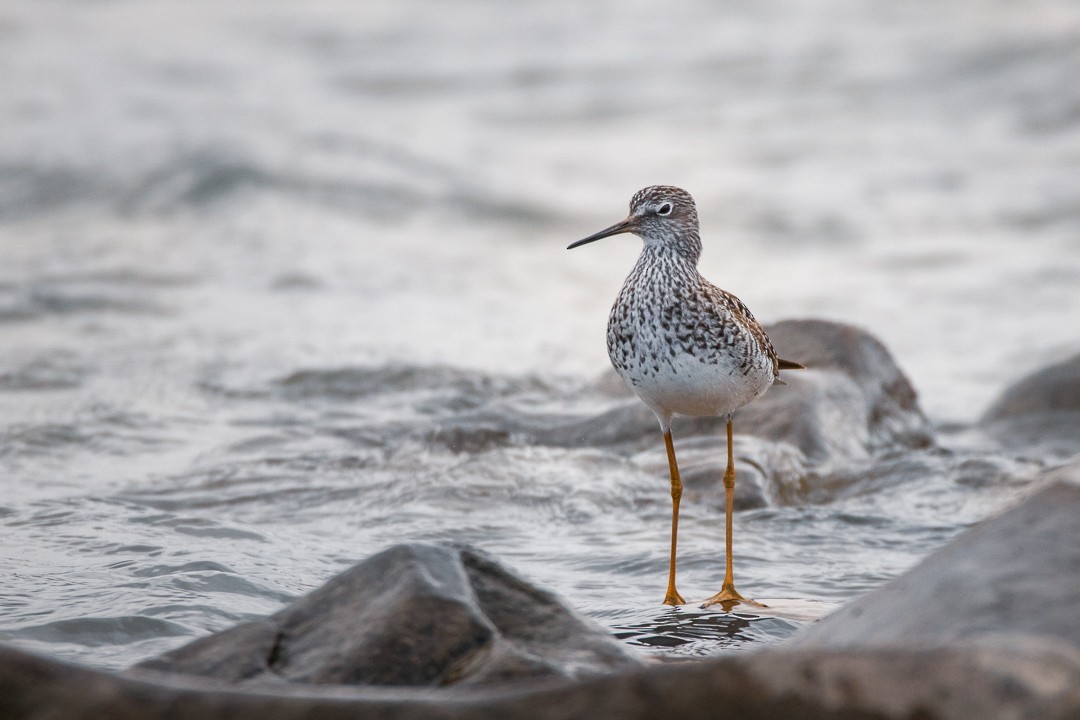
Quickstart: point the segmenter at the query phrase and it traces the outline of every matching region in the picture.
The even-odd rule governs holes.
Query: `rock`
[[[807,715],[793,713],[790,717],[832,718],[865,717],[930,720],[935,719],[967,720],[1073,718],[1080,708],[1080,686],[1075,685],[1080,672],[1080,651],[1048,642],[1031,642],[1002,646],[982,646],[920,650],[879,649],[865,650],[768,651],[749,658],[745,687],[757,698],[799,700],[811,709]]]
[[[1046,487],[1005,513],[985,520],[892,582],[854,601],[814,625],[801,631],[788,643],[794,648],[938,648],[964,642],[996,640],[1001,645],[1014,645],[1020,636],[1067,643],[1080,652],[1080,542],[1080,463],[1049,471],[1041,480]]]
[[[991,405],[979,421],[979,429],[999,446],[1008,451],[1033,457],[1050,462],[1060,462],[1080,453],[1080,353],[1071,358],[1028,375],[1007,388]]]
[[[919,406],[914,389],[882,343],[865,331],[850,325],[819,320],[788,320],[766,327],[779,355],[804,363],[808,369],[781,373],[787,385],[777,385],[735,414],[734,425],[736,435],[737,499],[741,507],[790,504],[829,498],[846,483],[861,482],[880,457],[901,450],[925,449],[933,445],[935,434]],[[718,479],[724,465],[722,419],[690,419],[688,432],[678,425],[679,443],[686,445],[685,437],[706,433],[719,439],[712,461],[697,468],[692,454],[684,472],[691,477],[708,468]],[[861,468],[859,474],[844,473],[853,466]],[[752,493],[746,489],[747,480],[752,484]]]
[[[739,411],[738,422],[745,432],[792,444],[812,460],[819,462],[830,459],[850,460],[886,451],[926,447],[933,443],[933,430],[918,404],[916,391],[884,345],[869,333],[852,325],[821,320],[785,320],[766,328],[779,355],[806,364],[807,370],[781,373],[788,386],[774,387],[761,398]]]
[[[412,688],[332,687],[284,683],[242,688],[217,680],[143,670],[122,675],[86,669],[0,645],[0,716],[8,720],[95,720],[106,717],[112,720],[265,720],[338,719],[461,720],[483,718],[506,720],[551,720],[583,716],[596,720],[639,720],[662,717],[696,720],[726,717],[748,720],[890,720],[970,720],[1064,720],[1080,714],[1080,657],[1070,648],[1030,644],[1012,647],[943,648],[929,651],[851,650],[784,651],[777,649],[710,660],[649,667],[577,681],[565,678],[529,680],[484,687]]]
[[[801,500],[805,497],[804,479],[807,468],[806,460],[797,449],[786,443],[779,443],[748,435],[735,435],[734,440],[734,454],[737,471],[737,481],[735,486],[734,507],[738,510],[792,504]],[[721,481],[726,463],[725,438],[721,436],[695,436],[679,441],[677,452],[681,476],[684,486],[684,502],[696,504],[700,502],[712,503],[721,517],[724,511],[725,491]],[[633,457],[633,462],[659,477],[667,478],[668,468],[664,449],[660,447],[643,451]]]
[[[1052,412],[1080,412],[1080,353],[1062,362],[1050,366],[1026,376],[1009,387],[993,402],[981,419],[984,424],[1005,418]]]
[[[554,596],[519,579],[473,550],[442,546],[401,545],[375,555],[263,621],[248,623],[202,639],[138,666],[147,669],[199,675],[248,684],[291,682],[324,684],[421,686],[484,683],[515,678],[549,676],[579,677],[638,666],[641,662],[616,640],[567,609]]]

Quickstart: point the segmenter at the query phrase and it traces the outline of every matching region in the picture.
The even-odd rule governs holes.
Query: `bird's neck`
[[[646,243],[627,281],[632,284],[657,283],[663,286],[673,283],[680,285],[694,285],[700,277],[697,268],[697,254],[682,251],[677,246]]]
[[[670,239],[663,242],[652,242],[645,240],[639,259],[637,264],[659,264],[673,266],[681,270],[688,270],[695,273],[701,252],[701,243],[697,234],[685,235],[677,239]]]
[[[666,258],[683,263],[688,263],[692,267],[696,268],[702,249],[699,231],[684,231],[662,237],[643,237],[643,255],[650,254],[657,259]]]

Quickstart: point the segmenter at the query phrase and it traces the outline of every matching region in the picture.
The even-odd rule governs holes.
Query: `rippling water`
[[[1070,2],[756,3],[518,3],[330,2],[48,2],[13,0],[0,9],[0,396],[0,638],[100,666],[119,667],[275,608],[392,542],[457,540],[479,545],[635,644],[662,654],[701,655],[778,640],[800,622],[661,608],[669,504],[661,447],[567,443],[565,432],[623,401],[603,391],[605,313],[639,247],[629,236],[567,254],[564,245],[620,218],[633,191],[657,181],[687,186],[702,207],[705,275],[741,296],[763,320],[815,315],[866,325],[892,349],[940,427],[964,427],[1007,382],[1080,346],[1080,9]],[[1004,459],[957,464],[948,436],[880,481],[810,504],[748,508],[736,517],[739,584],[761,597],[796,598],[829,607],[877,586],[1014,496],[1039,463]],[[721,579],[722,513],[715,491],[689,488],[681,531],[681,591],[693,600],[714,593]]]

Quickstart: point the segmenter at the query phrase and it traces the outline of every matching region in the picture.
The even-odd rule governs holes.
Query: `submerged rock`
[[[525,582],[473,550],[442,546],[400,545],[373,556],[265,620],[241,625],[205,638],[141,664],[140,668],[199,675],[248,684],[289,682],[325,684],[422,686],[483,683],[525,677],[579,677],[635,667],[641,662],[613,638],[563,606],[556,597]]]

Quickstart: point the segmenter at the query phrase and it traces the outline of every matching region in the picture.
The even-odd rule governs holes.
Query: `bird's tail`
[[[779,370],[791,370],[806,369],[806,367],[800,363],[779,358],[777,360]],[[779,376],[778,372],[775,381],[774,379],[774,384],[783,385],[787,385]]]

